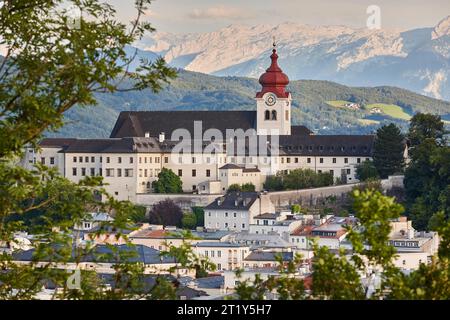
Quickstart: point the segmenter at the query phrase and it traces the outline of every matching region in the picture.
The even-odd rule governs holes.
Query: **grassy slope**
[[[399,119],[408,120],[409,120],[412,116],[405,112],[404,111],[401,107],[397,105],[387,104],[375,103],[377,104],[370,104],[365,106],[365,109],[368,111],[372,109],[373,108],[378,108],[385,114],[391,117]]]

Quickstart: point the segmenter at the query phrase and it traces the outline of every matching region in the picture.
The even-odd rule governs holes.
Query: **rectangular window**
[[[95,163],[95,157],[92,156],[91,159],[91,163]]]
[[[182,171],[180,168],[178,171],[178,176],[181,177],[182,177]]]
[[[73,157],[73,162],[76,163],[77,161],[77,157]]]
[[[106,177],[114,177],[114,169],[108,168],[106,170]]]
[[[95,168],[90,168],[90,174],[91,176],[95,176]]]
[[[348,163],[348,158],[344,158],[344,163],[348,164],[346,163]]]
[[[82,168],[81,170],[81,174],[82,176],[86,176],[86,168]]]
[[[144,169],[144,177],[148,177],[148,170],[146,169]]]
[[[206,177],[210,177],[211,175],[210,171],[208,168],[206,171]]]
[[[166,164],[169,162],[169,158],[167,157],[166,158],[165,156],[164,161]]]
[[[155,163],[160,163],[160,158],[158,157],[155,158]]]
[[[99,171],[99,176],[102,176],[103,174],[102,168],[100,168]]]
[[[357,158],[357,162],[358,164],[361,163],[361,158]]]
[[[102,156],[100,156],[99,161],[101,164],[102,162],[102,158],[103,160]]]
[[[195,164],[196,162],[196,158],[194,157],[192,157],[192,164]]]
[[[139,162],[141,165],[142,161],[142,157],[139,157]]]
[[[118,177],[122,177],[122,169],[118,168],[120,169],[117,169],[117,175]]]
[[[50,164],[53,165],[55,164],[55,158],[54,157],[50,157]]]
[[[72,168],[72,174],[73,176],[77,176],[77,168]]]
[[[79,162],[82,163],[83,161],[83,157],[80,156],[79,158]]]
[[[125,175],[123,176],[128,177],[133,177],[133,169],[125,169]]]
[[[139,177],[142,177],[143,175],[143,169],[139,169]]]
[[[45,157],[42,157],[41,160],[41,164],[44,164],[45,166]]]
[[[347,169],[347,174],[351,174],[351,169]]]
[[[107,157],[106,159],[106,163],[110,163],[110,157]]]
[[[324,159],[323,158],[319,158],[321,159],[319,160],[322,165],[324,163]]]
[[[89,158],[87,155],[85,158],[85,162],[88,163],[89,163]]]
[[[118,157],[118,162],[119,164],[122,163],[122,158],[120,157]]]
[[[307,163],[311,164],[309,163],[311,163],[311,158],[307,158]]]
[[[299,161],[298,157],[295,158],[295,163],[298,163]]]
[[[292,159],[288,158],[286,160],[288,164],[292,161],[290,160]]]
[[[192,177],[196,177],[196,171],[194,168],[192,171]]]
[[[336,158],[333,158],[333,164],[336,164],[337,160]]]
[[[130,157],[129,159],[129,163],[132,164],[133,164],[134,159],[132,158],[134,157]]]

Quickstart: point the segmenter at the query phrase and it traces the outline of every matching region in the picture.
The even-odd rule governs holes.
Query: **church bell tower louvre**
[[[278,56],[275,42],[274,41],[271,59],[271,64],[264,74],[258,79],[262,87],[261,91],[256,94],[257,112],[257,130],[258,134],[265,134],[274,135],[278,133],[280,135],[291,135],[291,105],[292,99],[290,93],[286,91],[286,87],[289,83],[289,78],[281,69],[278,64]]]

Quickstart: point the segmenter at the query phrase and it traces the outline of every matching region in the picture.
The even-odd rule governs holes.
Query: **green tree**
[[[241,186],[241,191],[246,192],[255,192],[256,188],[254,184],[252,183],[246,183]]]
[[[158,175],[158,180],[153,182],[154,193],[183,193],[182,186],[182,182],[179,176],[174,173],[171,169],[163,168]]]
[[[404,165],[405,138],[398,127],[392,123],[391,124],[383,126],[377,130],[374,144],[373,157],[373,163],[382,179],[386,178],[390,175],[402,172]]]
[[[142,22],[141,17],[151,1],[145,0],[135,2],[136,18],[131,25],[117,23],[115,7],[96,0],[85,1],[75,0],[5,0],[0,8],[0,46],[5,52],[0,59],[0,197],[0,243],[14,244],[14,233],[28,230],[39,231],[39,239],[34,243],[33,260],[27,265],[15,263],[12,254],[0,254],[0,268],[8,272],[0,272],[0,299],[33,299],[36,293],[41,291],[43,282],[51,282],[63,290],[54,293],[54,299],[126,299],[157,298],[161,296],[142,287],[144,270],[143,266],[128,261],[136,253],[122,230],[129,229],[134,215],[138,215],[137,208],[129,202],[119,202],[106,193],[102,186],[102,177],[87,177],[77,183],[71,182],[57,174],[56,170],[38,164],[31,172],[15,165],[22,154],[22,150],[30,145],[36,147],[44,131],[55,131],[63,125],[64,114],[74,106],[82,107],[96,104],[96,95],[101,93],[148,89],[155,92],[176,75],[174,70],[166,66],[163,59],[152,61],[141,61],[135,73],[126,70],[135,58],[127,55],[125,48],[141,38],[153,29],[148,22]],[[92,245],[76,246],[80,240],[78,234],[73,232],[73,226],[89,219],[92,211],[110,212],[114,220],[103,224],[96,235],[104,234],[106,230],[117,230],[117,237],[123,237],[131,251],[118,251],[115,247],[109,258],[113,265],[115,283],[112,290],[106,290],[106,283],[94,272],[82,270],[81,291],[67,288],[68,273],[64,270],[53,269],[52,264],[72,262],[79,267],[82,257],[93,256],[101,260]],[[74,25],[67,10],[61,9],[63,4],[77,6],[83,14]],[[25,225],[22,217],[32,212],[35,216],[30,221],[39,221],[37,225]]]
[[[195,228],[197,225],[197,219],[195,214],[193,213],[185,213],[182,218],[182,227],[185,229],[191,230]]]
[[[237,192],[241,191],[241,186],[238,184],[231,184],[228,188],[227,193],[233,192]]]
[[[410,214],[414,227],[421,230],[427,229],[431,217],[437,212],[442,211],[448,217],[450,213],[450,148],[446,142],[444,125],[439,116],[424,114],[418,114],[411,119],[410,129],[408,133],[408,138],[410,142],[410,148],[409,152],[411,161],[405,171],[405,178],[404,182],[405,186],[406,200]]]
[[[277,175],[273,176],[267,176],[264,184],[264,188],[269,191],[279,191],[284,190],[284,185],[282,177],[280,175]]]
[[[410,122],[410,126],[408,134],[408,138],[410,146],[410,153],[414,154],[415,150],[415,147],[421,145],[425,140],[430,139],[436,142],[437,145],[441,146],[445,145],[445,136],[446,132],[444,123],[439,115],[435,115],[422,113],[417,113],[411,118]]]
[[[196,226],[200,226],[203,227],[204,225],[204,217],[205,213],[203,208],[201,207],[193,207],[192,210],[196,217]]]
[[[361,181],[365,181],[371,179],[378,179],[379,177],[378,172],[373,162],[371,161],[365,161],[356,167],[356,178]]]
[[[300,205],[299,204],[295,204],[291,206],[291,213],[294,214],[299,214],[301,213],[301,209],[302,209]]]

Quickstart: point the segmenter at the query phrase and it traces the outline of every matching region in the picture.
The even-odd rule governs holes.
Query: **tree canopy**
[[[403,172],[404,162],[405,139],[400,129],[395,124],[391,123],[391,124],[383,126],[377,130],[373,149],[373,163],[381,178],[385,179],[390,175]]]
[[[174,173],[171,169],[163,168],[158,175],[158,180],[154,181],[153,183],[154,193],[182,193],[183,191],[182,186],[182,182],[179,176]]]

